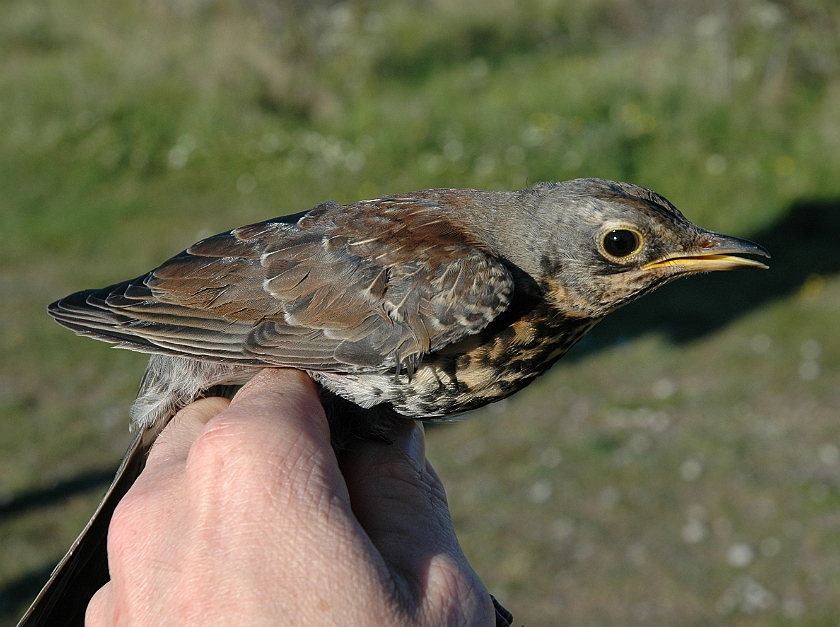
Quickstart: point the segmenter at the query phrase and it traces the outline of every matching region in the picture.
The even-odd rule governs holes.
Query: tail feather
[[[100,289],[86,290],[74,293],[49,305],[47,311],[61,325],[81,335],[112,343],[117,343],[142,352],[148,352],[155,347],[149,341],[130,332],[121,332],[121,325],[130,319],[110,309],[96,305],[97,301],[102,302],[103,297],[109,293],[125,291],[136,279]]]

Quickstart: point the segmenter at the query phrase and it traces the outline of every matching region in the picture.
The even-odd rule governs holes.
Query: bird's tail
[[[146,340],[122,329],[123,325],[130,324],[132,319],[108,305],[108,298],[126,293],[132,289],[136,290],[139,278],[100,289],[90,289],[71,294],[49,305],[47,311],[58,323],[80,335],[120,345],[126,348],[146,352],[156,348]]]

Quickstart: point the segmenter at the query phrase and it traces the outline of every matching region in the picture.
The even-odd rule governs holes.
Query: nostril
[[[712,240],[708,239],[701,243],[701,248],[706,249],[711,249],[716,247],[716,243]]]

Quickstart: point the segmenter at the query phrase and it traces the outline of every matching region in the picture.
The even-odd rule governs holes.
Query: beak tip
[[[715,252],[723,254],[730,253],[738,254],[757,255],[769,259],[771,256],[768,250],[762,246],[752,241],[743,238],[712,233],[709,243],[716,249]]]

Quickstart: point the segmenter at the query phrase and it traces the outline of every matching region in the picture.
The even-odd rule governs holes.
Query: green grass
[[[183,0],[114,4],[92,0],[9,0],[0,6],[0,516],[0,622],[11,625],[95,506],[96,489],[52,501],[47,488],[115,465],[127,443],[126,412],[142,370],[144,358],[72,336],[49,321],[44,305],[76,289],[107,284],[147,270],[204,235],[305,208],[328,198],[344,201],[441,185],[513,190],[537,181],[597,176],[627,180],[659,190],[703,227],[758,239],[774,253],[771,272],[694,279],[667,288],[607,320],[550,375],[507,403],[429,432],[429,454],[444,478],[464,548],[481,576],[526,625],[838,625],[840,597],[833,588],[840,575],[840,464],[833,453],[840,441],[836,410],[840,396],[840,266],[833,245],[840,219],[840,13],[833,2],[794,0],[783,5],[742,0],[712,6],[687,0],[662,5],[602,0],[595,2],[325,3],[303,10],[282,2],[245,4]],[[24,496],[40,494],[43,505],[23,510]]]

